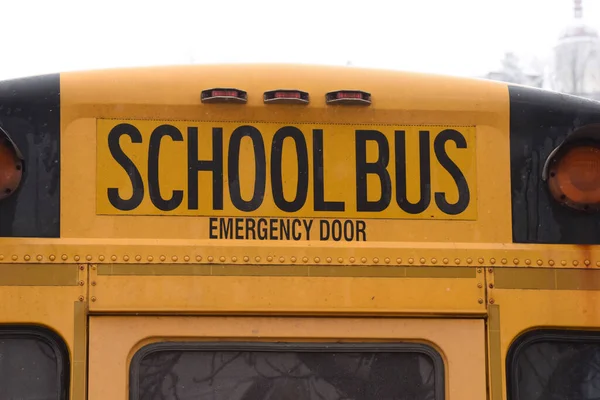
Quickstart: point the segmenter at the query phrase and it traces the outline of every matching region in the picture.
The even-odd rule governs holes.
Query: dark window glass
[[[304,345],[247,345],[228,348],[187,343],[169,344],[164,343],[151,345],[141,350],[133,359],[131,373],[131,400],[138,400],[368,400],[443,400],[443,364],[440,356],[428,347],[416,345],[387,347],[321,345],[312,347]]]
[[[67,398],[68,378],[66,371],[68,364],[65,345],[57,336],[43,329],[31,328],[24,329],[12,328],[0,328],[0,399],[13,400],[63,400]]]
[[[551,331],[537,331],[526,334],[516,341],[509,352],[507,362],[507,371],[510,400],[600,400],[600,334]]]

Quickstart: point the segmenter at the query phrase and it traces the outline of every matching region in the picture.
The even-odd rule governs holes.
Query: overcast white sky
[[[54,0],[0,0],[1,32],[0,79],[50,72],[117,67],[200,63],[245,62],[273,62],[344,65],[349,61],[356,66],[406,70],[468,76],[482,75],[497,67],[505,50],[528,56],[546,56],[554,44],[559,33],[572,17],[573,0],[304,0],[300,1],[266,0],[227,1],[179,0],[98,0],[94,1]],[[583,0],[585,19],[600,30],[600,0]]]

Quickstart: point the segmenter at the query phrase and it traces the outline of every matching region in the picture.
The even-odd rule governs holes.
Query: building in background
[[[582,0],[574,0],[574,17],[561,33],[553,50],[550,60],[543,67],[539,63],[524,63],[511,53],[506,54],[501,67],[498,71],[487,74],[485,78],[543,88],[584,97],[600,100],[600,38],[597,30],[585,22],[583,18]]]

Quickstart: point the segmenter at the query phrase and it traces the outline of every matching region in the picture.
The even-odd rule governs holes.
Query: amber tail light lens
[[[548,175],[548,183],[551,194],[558,202],[575,209],[589,211],[595,211],[600,210],[600,145],[580,144],[569,146],[556,155],[549,166]]]

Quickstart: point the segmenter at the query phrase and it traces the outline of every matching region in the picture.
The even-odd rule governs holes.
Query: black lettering
[[[441,211],[449,215],[456,215],[462,213],[468,207],[470,200],[470,192],[468,184],[464,175],[457,165],[450,158],[447,153],[445,148],[446,142],[451,141],[455,143],[457,148],[467,148],[467,142],[463,135],[458,131],[451,129],[446,129],[437,136],[434,142],[434,152],[441,166],[445,168],[455,181],[458,191],[458,199],[456,203],[452,204],[447,202],[445,193],[439,192],[435,192],[435,202]]]
[[[340,221],[336,219],[332,221],[331,226],[331,235],[333,240],[336,241],[340,241],[340,240],[342,236],[342,226]]]
[[[120,145],[120,138],[125,135],[130,137],[132,143],[142,143],[142,136],[139,130],[134,126],[130,124],[123,123],[116,126],[111,130],[108,136],[108,146],[111,154],[115,160],[126,172],[131,182],[132,188],[132,196],[128,199],[124,199],[120,196],[118,188],[108,188],[107,192],[108,199],[114,208],[124,211],[129,211],[138,207],[142,202],[144,195],[144,186],[141,175],[138,169],[131,159],[126,155]]]
[[[219,238],[215,232],[218,228],[216,223],[218,222],[218,218],[211,217],[210,219],[209,217],[209,228],[210,226],[209,234],[209,238],[212,239],[217,239]]]
[[[159,161],[161,142],[162,138],[166,136],[170,137],[174,141],[183,141],[183,137],[179,129],[171,125],[162,125],[153,130],[150,138],[148,154],[148,187],[150,198],[155,207],[164,211],[170,211],[175,209],[182,203],[183,197],[183,190],[173,190],[170,199],[163,198],[160,192],[159,175]]]
[[[212,144],[213,160],[198,160],[198,127],[188,127],[188,209],[193,210],[198,210],[198,198],[199,194],[198,187],[198,171],[211,171],[213,176],[213,185],[212,189],[213,195],[213,210],[223,210],[223,149],[222,128],[213,128],[212,133]]]
[[[233,222],[231,218],[220,218],[220,238],[223,239],[233,239]],[[230,236],[231,233],[231,238]]]
[[[244,239],[244,237],[242,233],[244,227],[243,226],[244,219],[242,218],[236,218],[235,221],[235,238],[239,240],[242,239]]]
[[[276,240],[279,238],[276,236],[277,230],[277,224],[276,226],[277,220],[275,219],[270,219],[269,222],[269,236],[270,240]]]
[[[247,218],[246,221],[246,239],[252,240],[256,240],[256,232],[255,230],[256,226],[256,222],[255,220],[251,218]],[[250,239],[250,235],[251,233],[252,237]]]
[[[290,220],[288,219],[281,219],[279,220],[280,224],[279,227],[281,234],[281,239],[284,240],[290,240]]]
[[[268,236],[267,233],[267,222],[264,218],[260,218],[257,223],[258,237],[259,240],[266,240]]]
[[[310,235],[311,227],[313,223],[313,220],[302,220],[304,226],[306,231],[307,236],[307,240],[310,240]]]
[[[263,138],[260,132],[255,127],[249,126],[240,126],[234,130],[230,138],[228,154],[228,168],[229,190],[232,203],[239,210],[248,212],[256,210],[262,203],[264,198],[266,183],[266,157]],[[247,136],[252,140],[255,158],[255,179],[252,199],[246,201],[241,196],[241,191],[239,179],[239,162],[241,139]]]
[[[323,129],[313,129],[313,168],[314,190],[314,211],[345,211],[345,203],[342,201],[326,201],[324,198],[324,172],[323,168],[324,164],[323,145]]]
[[[344,221],[344,238],[346,241],[350,241],[354,240],[354,222],[349,220]]]
[[[305,204],[308,192],[308,154],[306,142],[303,134],[298,128],[291,126],[287,126],[278,130],[273,137],[271,157],[271,178],[273,199],[278,208],[287,212],[295,212],[302,208]],[[295,198],[291,201],[287,201],[284,196],[283,189],[282,162],[282,156],[283,144],[286,138],[290,138],[294,140],[297,155],[298,169],[298,177]]]
[[[366,225],[365,221],[359,220],[356,223],[356,240],[359,241],[366,241]]]
[[[389,146],[385,136],[381,132],[373,130],[356,130],[356,179],[357,211],[368,211],[375,212],[384,210],[389,206],[391,199],[391,180],[387,168],[389,161]],[[381,184],[381,195],[379,199],[375,201],[369,201],[367,197],[367,174],[374,174],[378,176]],[[379,151],[377,162],[369,163],[366,159],[366,145],[367,141],[373,141],[377,143]]]
[[[292,222],[292,236],[293,240],[298,241],[300,240],[302,236],[300,230],[301,225],[302,225],[301,221],[298,219],[294,219]]]
[[[330,233],[329,224],[327,220],[320,220],[320,240],[324,241],[329,239]]]
[[[396,201],[399,207],[404,211],[410,214],[417,214],[421,213],[427,209],[431,200],[431,182],[430,159],[430,135],[429,131],[419,131],[419,157],[420,179],[420,196],[419,201],[412,203],[407,199],[407,188],[406,143],[405,131],[395,131],[395,138],[396,170]]]

